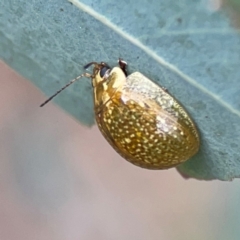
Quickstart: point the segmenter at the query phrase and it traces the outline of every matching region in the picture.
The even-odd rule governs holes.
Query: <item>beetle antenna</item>
[[[96,62],[91,62],[89,63],[84,66],[84,69],[86,69],[90,67],[92,65],[98,65],[98,63]]]
[[[48,103],[50,101],[61,92],[73,83],[83,77],[88,77],[88,78],[92,77],[92,75],[88,73],[83,73],[85,74],[80,75],[74,79],[72,80],[67,84],[63,87],[50,97],[44,102],[39,106],[42,107]]]

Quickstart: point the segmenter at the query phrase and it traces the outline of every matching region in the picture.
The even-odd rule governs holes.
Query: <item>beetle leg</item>
[[[164,87],[162,87],[163,90],[168,93],[168,89]]]
[[[126,76],[128,75],[127,72],[126,67],[127,69],[127,62],[120,58],[119,58],[118,62],[121,69],[122,69]]]

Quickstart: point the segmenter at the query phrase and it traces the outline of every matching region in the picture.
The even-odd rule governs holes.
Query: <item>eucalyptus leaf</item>
[[[82,66],[91,61],[104,61],[114,66],[120,56],[129,63],[129,72],[140,71],[155,82],[166,88],[182,103],[193,118],[201,134],[201,147],[199,153],[177,168],[184,176],[207,180],[211,179],[230,180],[240,176],[240,41],[240,36],[238,31],[231,27],[230,20],[221,12],[217,12],[210,8],[209,1],[193,0],[157,0],[123,1],[109,0],[100,1],[94,0],[74,0],[28,1],[1,0],[0,5],[0,57],[9,65],[40,88],[47,96],[51,95],[73,78],[84,72]],[[89,79],[82,79],[57,96],[54,101],[83,124],[90,126],[94,124],[93,104],[91,83]]]

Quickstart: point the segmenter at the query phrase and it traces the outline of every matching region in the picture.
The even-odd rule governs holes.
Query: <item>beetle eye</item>
[[[105,74],[106,74],[109,69],[110,71],[110,68],[106,66],[105,66],[101,68],[100,73],[100,77],[103,78]]]

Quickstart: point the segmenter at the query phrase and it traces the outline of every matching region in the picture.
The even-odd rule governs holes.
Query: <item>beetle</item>
[[[178,165],[186,161],[198,152],[200,144],[200,140],[198,131],[193,121],[182,105],[162,87],[156,84],[151,80],[138,71],[128,75],[127,70],[127,63],[123,60],[119,58],[118,63],[119,65],[112,68],[105,62],[91,62],[84,67],[86,69],[93,65],[93,70],[92,74],[84,73],[71,81],[43,103],[39,106],[43,106],[68,86],[82,77],[87,77],[92,79],[95,118],[99,129],[104,137],[115,150],[124,158],[128,161],[137,166],[148,169],[167,169]]]

